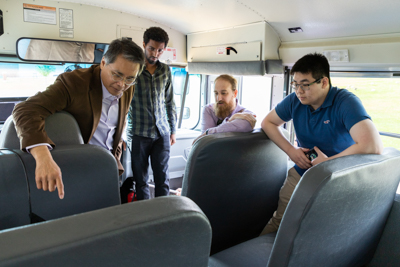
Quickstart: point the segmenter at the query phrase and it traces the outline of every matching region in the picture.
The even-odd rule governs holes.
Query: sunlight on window
[[[47,87],[53,83],[58,75],[66,71],[81,67],[90,67],[90,64],[82,64],[78,65],[74,64],[54,65],[19,64],[0,63],[0,98],[9,97],[29,97],[40,91],[44,91]]]
[[[183,116],[182,123],[180,128],[185,129],[191,129],[195,127],[198,123],[200,116],[200,85],[201,80],[200,75],[190,74],[189,79],[188,86],[185,97],[185,107],[183,111]],[[187,72],[184,68],[172,67],[171,69],[173,82],[174,94],[174,99],[176,107],[177,116],[178,122],[180,116],[181,106],[185,84],[186,76]]]
[[[261,128],[261,123],[264,118],[270,110],[271,96],[271,89],[272,77],[245,76],[244,76],[243,78],[242,93],[242,105],[256,114],[257,122],[255,128]]]
[[[358,96],[361,100],[368,113],[379,131],[400,134],[400,84],[400,78],[347,78],[336,77],[331,78],[333,86],[346,89]],[[400,150],[400,139],[391,137],[381,136],[383,142],[385,147],[394,147]]]

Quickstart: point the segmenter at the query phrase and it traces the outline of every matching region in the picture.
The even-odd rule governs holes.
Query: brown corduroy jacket
[[[22,150],[29,146],[41,143],[47,143],[54,147],[56,146],[47,135],[44,126],[46,117],[58,111],[65,111],[74,116],[80,128],[85,145],[91,139],[99,123],[102,109],[102,88],[100,76],[100,65],[94,65],[86,69],[79,69],[72,72],[62,74],[58,76],[55,82],[44,91],[42,91],[15,106],[13,113],[13,117]],[[114,135],[113,150],[113,154],[117,161],[120,174],[124,171],[120,159],[122,151],[122,136],[130,103],[133,97],[134,87],[132,86],[122,94],[124,95],[119,99],[119,116],[116,130]]]

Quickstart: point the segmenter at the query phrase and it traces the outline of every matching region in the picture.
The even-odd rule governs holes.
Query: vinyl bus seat
[[[1,197],[3,201],[0,204],[0,229],[15,227],[29,223],[29,212],[25,212],[29,207],[29,198],[31,202],[32,212],[45,220],[49,220],[120,204],[117,163],[110,152],[98,146],[84,144],[78,125],[73,116],[65,112],[60,112],[49,116],[46,120],[46,130],[49,136],[57,145],[51,152],[53,158],[61,169],[65,192],[64,200],[59,200],[57,192],[50,192],[36,189],[35,172],[36,164],[34,158],[29,154],[20,150],[19,140],[11,117],[8,118],[0,137],[0,164],[1,168],[0,173]],[[8,149],[19,155],[21,159],[4,149]],[[15,210],[15,205],[24,206]],[[26,177],[24,171],[24,166],[26,170]]]
[[[117,163],[111,153],[100,147],[93,145],[72,145],[68,146],[58,146],[51,151],[52,157],[61,169],[65,193],[64,199],[60,200],[57,191],[51,192],[36,189],[35,170],[36,164],[34,158],[29,154],[20,150],[14,150],[21,158],[26,170],[27,178],[24,172],[24,168],[17,156],[8,151],[0,150],[0,190],[1,194],[0,211],[0,230],[29,224],[29,196],[31,201],[32,212],[46,220],[54,219],[120,204]],[[30,192],[28,196],[28,185]]]
[[[0,150],[0,230],[25,225],[30,223],[29,214],[29,207],[28,188],[26,179],[22,165],[18,157],[11,152],[6,150]]]
[[[226,266],[267,266],[271,267],[300,266],[363,266],[370,261],[376,249],[393,203],[400,177],[398,166],[400,166],[400,151],[393,148],[385,148],[383,155],[351,155],[324,162],[309,169],[302,177],[293,194],[283,218],[278,232],[262,236],[243,243],[211,256],[209,263],[209,267]],[[236,216],[243,216],[242,212]]]
[[[81,214],[34,225],[27,226],[0,232],[0,266],[56,266],[60,267],[67,266],[150,266],[203,267],[207,265],[211,240],[211,228],[207,218],[194,202],[184,197],[169,196],[121,205]]]
[[[84,144],[80,129],[78,124],[73,116],[66,112],[62,111],[53,114],[47,117],[45,121],[45,129],[48,135],[54,143],[58,146],[67,145]],[[11,114],[5,122],[0,134],[0,148],[20,149],[20,141],[17,135],[14,124],[13,119]]]
[[[257,129],[252,132],[246,133],[222,133],[205,136],[198,140],[193,146],[189,155],[183,179],[182,195],[190,198],[201,208],[210,221],[213,233],[212,240],[211,254],[222,250],[258,236],[270,218],[277,207],[279,191],[287,175],[287,155],[272,142],[261,129]],[[287,131],[283,130],[286,135]]]
[[[370,267],[395,266],[400,266],[400,232],[399,228],[400,220],[400,195],[397,194],[390,213],[376,251],[372,260],[365,266]]]
[[[57,191],[51,192],[36,189],[35,176],[35,168],[36,164],[34,158],[27,153],[20,151],[22,159],[26,165],[30,189],[32,208],[34,213],[46,220],[54,219],[85,212],[112,206],[120,204],[118,167],[115,158],[110,152],[103,148],[95,145],[86,144],[80,145],[58,146],[51,151],[52,157],[61,169],[65,193],[64,199],[60,200]]]

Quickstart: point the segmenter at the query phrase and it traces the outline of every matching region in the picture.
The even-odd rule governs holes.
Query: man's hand
[[[255,127],[256,121],[256,115],[255,115],[248,113],[237,113],[233,115],[232,115],[230,119],[228,121],[230,122],[236,119],[240,119],[248,121],[252,127],[253,128]]]
[[[329,160],[329,159],[319,148],[315,146],[314,148],[318,155],[317,158],[316,158],[310,163],[314,166],[322,162]]]
[[[171,134],[170,137],[170,144],[171,146],[175,144],[176,142],[176,134]]]
[[[30,152],[35,159],[36,163],[35,178],[36,184],[38,189],[42,189],[45,191],[50,190],[48,191],[53,192],[57,187],[59,198],[64,199],[64,186],[62,180],[62,176],[61,171],[59,167],[55,162],[52,157],[47,147],[48,146],[39,146],[31,149],[30,148]]]
[[[291,160],[298,166],[303,169],[307,169],[311,167],[312,166],[311,162],[304,153],[310,150],[306,148],[296,147],[294,147],[292,146],[287,153]]]

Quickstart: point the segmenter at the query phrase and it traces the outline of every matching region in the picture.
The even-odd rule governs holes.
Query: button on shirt
[[[100,146],[107,149],[107,150],[111,151],[113,147],[113,138],[117,125],[118,121],[119,107],[119,100],[122,96],[122,92],[119,96],[114,96],[108,92],[103,83],[102,84],[102,90],[103,94],[102,105],[102,109],[100,121],[93,136],[89,142],[89,144],[96,145]]]

